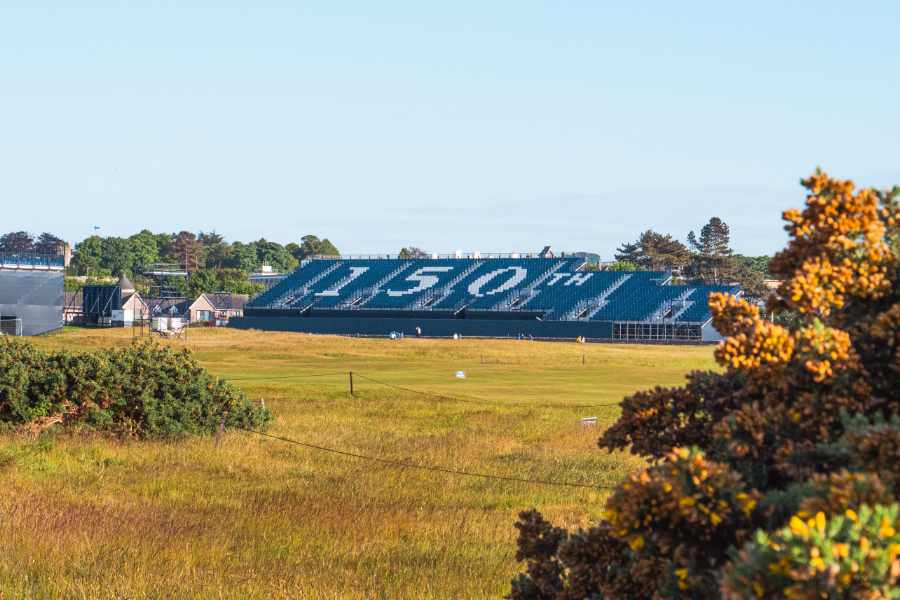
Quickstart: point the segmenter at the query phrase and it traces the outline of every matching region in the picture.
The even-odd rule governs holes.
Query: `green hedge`
[[[75,353],[66,351],[46,353],[25,342],[11,338],[0,338],[0,423],[17,426],[61,416],[65,424],[77,424],[139,437],[174,437],[192,434],[210,434],[216,430],[224,417],[226,427],[263,428],[272,417],[267,410],[253,405],[239,389],[210,375],[187,350],[177,351],[151,343],[137,343],[123,349],[104,349],[91,352]]]

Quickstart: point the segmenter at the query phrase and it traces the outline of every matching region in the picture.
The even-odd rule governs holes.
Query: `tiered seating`
[[[697,286],[687,300],[693,301],[691,305],[677,316],[677,320],[683,322],[695,322],[704,323],[711,318],[711,313],[708,306],[708,300],[709,294],[716,292],[725,292],[735,294],[740,290],[735,286],[719,285],[708,285],[706,286]]]
[[[321,259],[310,261],[303,265],[273,287],[253,299],[248,303],[247,307],[272,307],[282,299],[286,299],[309,282],[337,264],[338,261]]]
[[[436,292],[462,273],[474,263],[474,259],[436,259],[432,260],[418,260],[410,261],[412,265],[399,276],[383,285],[379,291],[361,306],[362,309],[401,309],[410,308],[426,295]]]
[[[657,285],[662,274],[654,272],[635,272],[626,282],[613,292],[602,307],[591,316],[591,320],[614,321],[639,321],[647,318],[666,300],[674,298],[684,292],[684,288],[679,286]]]
[[[464,306],[470,309],[489,309],[496,305],[514,290],[524,288],[554,266],[559,261],[549,258],[531,258],[527,259],[496,259],[486,260],[481,266],[459,282],[449,294],[434,304],[434,308],[455,310]],[[474,286],[474,290],[469,289]]]
[[[414,261],[395,259],[372,259],[370,260],[349,260],[343,261],[340,267],[317,285],[312,293],[313,299],[313,306],[317,308],[334,308],[358,299],[363,299],[366,293],[373,291],[372,286],[403,267],[403,271],[398,276],[407,271]]]
[[[522,306],[522,310],[543,310],[548,314],[548,318],[555,319],[563,318],[579,304],[600,296],[625,274],[611,271],[580,273],[565,272],[561,270],[558,277],[551,277],[536,290],[536,294]]]
[[[464,307],[475,312],[524,313],[542,313],[544,320],[647,321],[705,322],[710,318],[706,299],[712,291],[738,291],[735,287],[666,285],[669,274],[661,272],[578,271],[581,259],[529,258],[445,258],[441,259],[318,259],[309,261],[277,285],[252,301],[247,307],[256,309],[335,310],[359,311],[404,310],[454,312]]]
[[[59,270],[64,267],[64,258],[62,255],[50,254],[44,254],[28,252],[18,253],[4,253],[0,252],[0,268],[9,269]]]

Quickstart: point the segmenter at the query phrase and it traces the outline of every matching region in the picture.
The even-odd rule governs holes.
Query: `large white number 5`
[[[429,275],[426,273],[444,273],[452,270],[453,266],[431,266],[420,268],[410,275],[404,280],[417,283],[416,287],[406,290],[387,290],[387,294],[392,297],[400,297],[415,294],[435,286],[440,279],[434,275]]]

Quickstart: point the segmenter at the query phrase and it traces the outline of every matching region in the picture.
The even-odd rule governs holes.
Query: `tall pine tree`
[[[718,283],[730,279],[734,271],[731,259],[733,252],[730,246],[730,231],[728,225],[718,217],[713,217],[701,229],[699,239],[692,230],[688,235],[688,241],[695,254],[691,271],[693,275],[705,281]]]

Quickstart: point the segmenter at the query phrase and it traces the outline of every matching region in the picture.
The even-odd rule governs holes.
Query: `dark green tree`
[[[95,276],[102,275],[104,257],[103,238],[97,235],[93,235],[76,244],[73,255],[72,266],[76,274],[80,275]]]
[[[661,234],[650,229],[641,234],[637,241],[629,243],[623,243],[617,250],[614,256],[617,261],[631,264],[642,270],[679,270],[689,263],[690,253],[687,247],[682,243],[668,234]]]
[[[617,261],[622,262],[627,262],[637,266],[639,260],[641,256],[641,244],[639,239],[638,241],[627,243],[623,243],[616,251],[614,256]]]
[[[168,251],[169,259],[181,265],[191,274],[204,266],[204,257],[203,246],[195,234],[187,231],[181,231],[175,237],[170,246]]]
[[[200,232],[198,238],[203,247],[205,266],[217,269],[221,268],[225,265],[228,258],[229,246],[225,241],[223,236],[213,231],[211,232]]]
[[[690,259],[690,251],[685,245],[668,234],[662,234],[651,230],[648,230],[641,235],[640,242],[640,253],[635,262],[645,269],[654,270],[680,269],[687,265]]]
[[[730,247],[730,230],[727,224],[718,217],[712,217],[707,224],[702,227],[699,238],[692,230],[688,235],[688,242],[694,252],[692,274],[701,279],[708,282],[717,283],[728,280],[732,277],[734,271],[731,259],[733,253]]]
[[[34,245],[34,251],[43,254],[56,254],[61,253],[61,249],[65,246],[65,241],[51,233],[43,232],[38,238]]]
[[[256,248],[254,244],[247,244],[240,242],[233,242],[230,246],[226,265],[231,268],[239,270],[245,273],[250,273],[255,271],[259,266]]]
[[[142,272],[153,264],[158,262],[160,258],[157,236],[145,228],[140,232],[129,237],[128,240],[130,245],[133,263],[133,272],[138,273]]]
[[[203,293],[208,293],[222,291],[219,286],[217,275],[215,270],[211,269],[202,269],[191,274],[188,287],[191,298],[195,298]]]
[[[102,266],[115,276],[130,275],[133,273],[134,261],[129,240],[121,237],[106,237],[102,243]]]
[[[30,252],[34,250],[34,239],[27,231],[19,231],[17,232],[11,232],[4,235],[0,236],[0,252],[13,253]]]
[[[398,258],[403,259],[423,258],[428,256],[428,253],[424,250],[418,247],[412,246],[407,247],[403,247],[398,254]]]
[[[169,260],[169,258],[171,245],[176,235],[169,233],[159,233],[155,234],[157,251],[160,258],[160,260]]]
[[[270,266],[275,270],[279,272],[289,272],[294,270],[298,264],[298,260],[280,244],[263,239],[260,239],[254,243],[257,255],[257,263],[261,265],[265,264]]]
[[[769,256],[754,257],[739,255],[732,256],[733,279],[739,283],[747,296],[762,301],[767,300],[771,294],[771,290],[767,287],[765,280],[769,278],[768,268]]]
[[[320,255],[333,256],[340,254],[337,248],[326,238],[320,240],[317,236],[309,234],[302,237],[298,252],[295,258],[300,261],[312,256]]]

